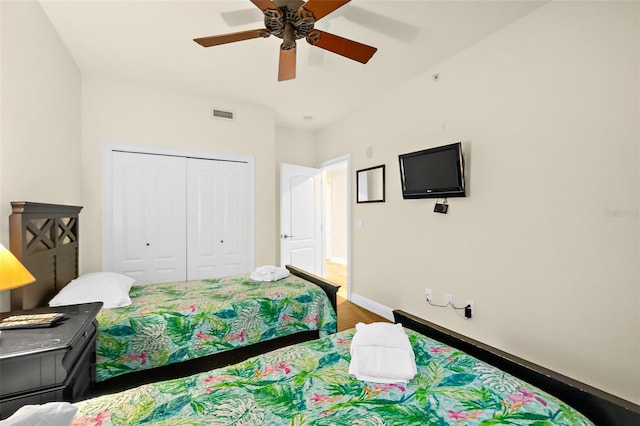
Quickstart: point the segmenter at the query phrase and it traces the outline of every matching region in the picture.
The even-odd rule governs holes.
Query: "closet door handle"
[[[150,246],[150,243],[146,243],[146,246]]]
[[[291,235],[283,234],[282,237],[283,239],[292,238],[293,238],[293,235]]]

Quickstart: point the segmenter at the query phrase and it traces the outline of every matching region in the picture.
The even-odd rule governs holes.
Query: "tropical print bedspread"
[[[230,366],[183,378],[146,385],[123,392],[77,403],[79,408],[74,425],[133,425],[137,424],[188,425],[454,425],[587,425],[591,423],[579,413],[552,396],[460,351],[407,329],[418,363],[418,374],[407,384],[377,384],[360,381],[349,375],[350,345],[354,329],[281,349]]]
[[[321,336],[336,332],[336,314],[325,292],[318,286],[294,275],[272,282],[259,282],[249,279],[247,274],[217,279],[161,284],[152,284],[132,287],[130,293],[132,305],[113,309],[102,309],[98,315],[99,329],[97,340],[97,381],[101,381],[129,372],[165,365],[208,355],[301,331],[319,330]]]

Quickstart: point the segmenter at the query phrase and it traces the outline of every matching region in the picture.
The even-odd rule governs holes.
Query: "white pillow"
[[[58,293],[49,303],[50,307],[65,305],[95,302],[103,302],[103,308],[112,308],[130,305],[131,301],[129,297],[129,292],[134,281],[136,280],[130,277],[112,272],[97,272],[85,274],[73,280]]]
[[[73,418],[78,408],[67,402],[51,402],[40,405],[26,405],[18,409],[12,416],[5,420],[0,422],[2,425],[11,426],[67,426],[72,424]]]

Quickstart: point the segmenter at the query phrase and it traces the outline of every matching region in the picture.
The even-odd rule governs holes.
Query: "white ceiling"
[[[280,126],[312,130],[321,128],[405,81],[423,72],[544,4],[541,0],[528,1],[512,0],[489,1],[377,0],[354,0],[317,22],[316,28],[379,48],[372,59],[365,65],[309,45],[303,40],[297,41],[297,79],[278,83],[277,76],[280,38],[254,39],[206,48],[191,41],[197,37],[263,28],[262,12],[248,0],[40,0],[42,6],[83,73],[104,75],[210,95],[214,98],[231,99],[270,107],[275,109]]]

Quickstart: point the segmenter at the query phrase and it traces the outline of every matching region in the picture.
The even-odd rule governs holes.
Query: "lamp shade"
[[[33,276],[12,253],[1,244],[0,245],[0,290],[7,290],[29,284],[34,282],[36,280]]]

